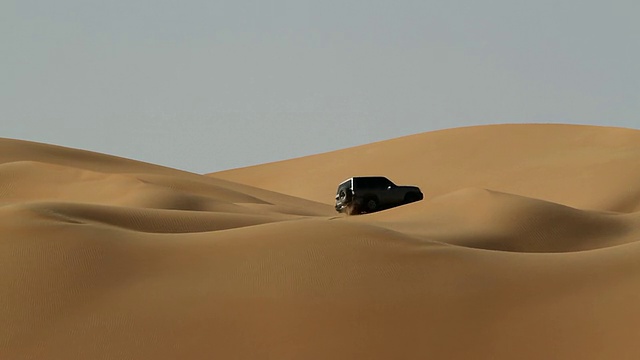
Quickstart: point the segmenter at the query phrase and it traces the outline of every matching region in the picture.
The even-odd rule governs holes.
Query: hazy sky
[[[202,173],[307,155],[437,129],[488,123],[555,122],[640,127],[640,0],[541,0],[351,1],[259,0],[251,1],[81,0],[0,0],[0,136],[38,141],[101,152]]]

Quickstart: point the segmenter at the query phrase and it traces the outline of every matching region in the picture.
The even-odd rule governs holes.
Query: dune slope
[[[210,174],[212,177],[234,181],[321,202],[332,203],[337,184],[350,176],[385,175],[398,184],[412,184],[420,186],[428,199],[464,188],[482,188],[540,199],[579,208],[623,212],[634,212],[640,209],[640,189],[637,185],[640,174],[640,131],[627,129],[587,126],[544,124],[516,124],[469,127],[429,132],[312,156]]]
[[[640,355],[636,342],[640,327],[640,232],[639,131],[620,129],[554,125],[504,125],[449,130],[422,134],[319,155],[204,176],[90,152],[0,138],[0,288],[0,359],[318,359],[463,358],[486,359],[539,358],[634,359]],[[347,217],[335,214],[331,202],[337,182],[356,174],[384,174],[399,182],[422,186],[426,200],[369,215]]]

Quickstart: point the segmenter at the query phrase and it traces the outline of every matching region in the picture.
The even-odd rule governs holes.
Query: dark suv
[[[369,213],[421,200],[423,199],[423,195],[419,188],[414,186],[398,186],[385,177],[377,176],[371,177],[352,177],[342,182],[338,187],[336,197],[335,207],[336,211],[351,214]]]

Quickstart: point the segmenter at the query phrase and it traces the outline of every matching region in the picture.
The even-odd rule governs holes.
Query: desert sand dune
[[[634,359],[639,358],[640,304],[640,132],[634,130],[560,125],[503,125],[436,131],[309,157],[216,173],[205,176],[90,152],[0,138],[0,324],[0,359],[413,359],[417,358],[504,359]],[[336,214],[331,204],[337,183],[347,177],[364,174],[384,174],[399,183],[420,185],[427,197],[423,201],[368,215],[348,217]]]
[[[640,213],[628,214],[607,213],[575,209],[561,205],[540,200],[486,190],[470,188],[464,189],[437,197],[433,199],[397,208],[393,211],[381,212],[355,218],[352,220],[372,223],[421,238],[440,241],[451,244],[491,250],[526,252],[570,252],[602,248],[637,241],[637,229],[640,229]]]
[[[482,188],[545,200],[583,209],[606,210],[621,212],[633,212],[640,209],[640,188],[637,183],[640,176],[640,131],[625,129],[587,126],[539,124],[535,125],[518,124],[469,127],[424,133],[313,156],[215,173],[213,176],[321,202],[331,203],[338,183],[349,177],[357,175],[385,175],[399,184],[412,184],[420,186],[427,199],[465,188]]]

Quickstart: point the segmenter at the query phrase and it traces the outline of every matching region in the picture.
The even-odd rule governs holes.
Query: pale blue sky
[[[111,154],[202,173],[313,154],[435,129],[490,123],[555,122],[640,128],[640,1],[561,0],[337,1],[274,1],[58,0],[0,0],[0,136],[44,142]]]

